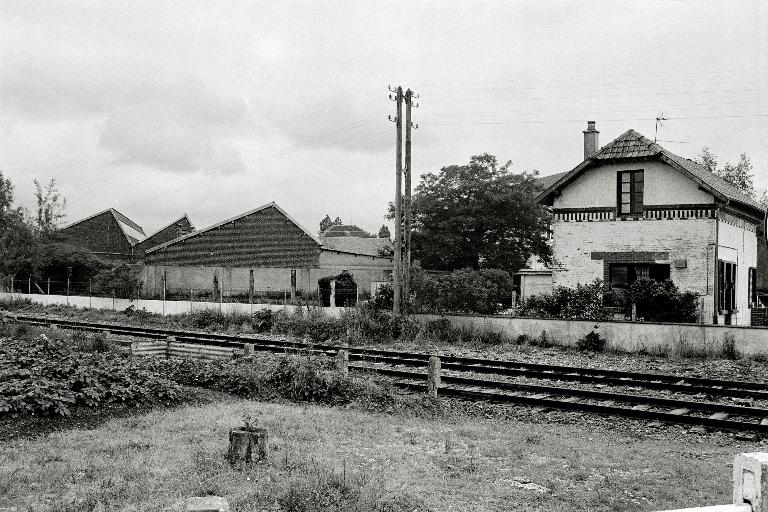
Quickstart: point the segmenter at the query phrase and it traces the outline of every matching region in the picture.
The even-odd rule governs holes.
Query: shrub
[[[696,322],[699,314],[699,294],[689,291],[681,292],[670,278],[661,282],[643,278],[636,281],[630,285],[625,296],[623,306],[626,314],[630,315],[632,303],[636,304],[637,317],[647,321],[676,322]]]
[[[267,332],[271,331],[273,326],[274,320],[274,314],[272,310],[266,309],[261,309],[253,314],[252,321],[253,328],[256,332],[260,333]]]
[[[587,351],[600,352],[604,351],[606,344],[606,340],[600,336],[599,332],[593,330],[577,341],[576,346],[579,351]]]
[[[178,398],[180,386],[166,378],[164,374],[144,367],[140,358],[135,359],[106,349],[95,342],[96,351],[82,352],[69,341],[53,338],[43,334],[35,336],[21,336],[0,341],[0,397],[0,413],[58,415],[69,415],[72,407],[82,405],[93,407],[112,402],[153,403],[162,400],[174,400]]]
[[[557,286],[551,293],[534,296],[520,302],[517,308],[517,315],[524,316],[554,318],[603,320],[611,318],[612,314],[608,308],[608,304],[613,300],[613,293],[605,286],[601,280],[597,279],[589,284],[577,284],[576,288]]]
[[[138,296],[142,284],[138,278],[137,271],[124,264],[116,268],[103,270],[97,273],[93,280],[93,290],[96,295],[111,296],[113,292],[116,297],[131,299]]]
[[[414,310],[422,312],[452,312],[486,314],[496,314],[510,301],[512,284],[511,276],[506,271],[495,269],[487,269],[475,270],[469,268],[455,271],[449,274],[431,275],[417,267],[413,272],[411,285],[413,294],[410,300]]]

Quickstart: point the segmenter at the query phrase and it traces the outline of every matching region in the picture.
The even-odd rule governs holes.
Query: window
[[[670,277],[670,264],[641,263],[620,263],[618,264],[610,264],[609,269],[609,280],[612,288],[624,289],[639,279],[645,278],[657,281],[662,281]]]
[[[632,215],[642,213],[643,207],[644,174],[643,170],[634,170],[632,171],[622,171],[618,173],[617,182],[618,187],[617,194],[617,206],[619,215]]]
[[[736,278],[736,272],[737,266],[735,263],[719,260],[718,263],[718,309],[722,311],[732,311],[736,309],[735,302]]]
[[[758,306],[757,283],[757,269],[754,267],[750,267],[748,270],[748,287],[749,307]]]

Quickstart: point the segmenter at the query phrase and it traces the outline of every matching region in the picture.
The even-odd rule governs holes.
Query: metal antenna
[[[663,126],[663,121],[667,120],[668,119],[664,117],[664,113],[662,112],[656,118],[655,134],[654,139],[654,143],[658,142],[657,141],[658,130],[659,126]]]

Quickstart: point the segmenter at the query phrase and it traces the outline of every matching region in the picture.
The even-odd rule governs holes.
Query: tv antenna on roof
[[[664,121],[668,120],[664,116],[663,112],[656,117],[655,135],[654,138],[654,143],[658,142],[657,141],[658,130],[659,126],[663,126],[663,121]]]

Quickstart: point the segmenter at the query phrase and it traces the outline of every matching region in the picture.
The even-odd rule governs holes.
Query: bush
[[[274,320],[274,314],[272,310],[266,309],[262,309],[253,314],[252,321],[253,327],[256,333],[262,333],[271,331],[273,326]]]
[[[141,283],[138,278],[137,271],[124,264],[115,268],[102,270],[93,278],[93,291],[95,295],[110,296],[114,293],[116,297],[131,299],[138,297],[141,287]]]
[[[643,278],[638,280],[631,284],[625,296],[623,306],[628,317],[631,313],[632,302],[636,304],[637,318],[648,321],[673,322],[696,322],[699,314],[699,294],[689,291],[681,292],[670,278],[661,282]]]
[[[409,299],[415,312],[449,312],[486,314],[495,314],[502,310],[511,300],[512,278],[506,271],[494,269],[473,270],[468,268],[441,275],[431,275],[416,267],[413,272],[411,285],[412,289],[412,295]]]
[[[22,336],[0,340],[0,413],[58,415],[69,415],[72,407],[83,405],[93,407],[112,402],[153,403],[163,400],[174,400],[178,398],[180,388],[162,373],[145,368],[140,359],[118,354],[95,340],[89,352],[79,351],[69,340],[55,339],[43,334],[34,336]]]
[[[597,279],[589,284],[577,284],[576,288],[557,286],[551,293],[534,296],[520,302],[517,308],[517,315],[522,316],[553,318],[605,320],[611,318],[612,314],[608,308],[608,304],[614,300],[612,292],[605,286],[601,280]]]
[[[578,350],[583,351],[603,352],[606,345],[606,340],[600,336],[599,332],[593,330],[577,341],[576,346]]]

